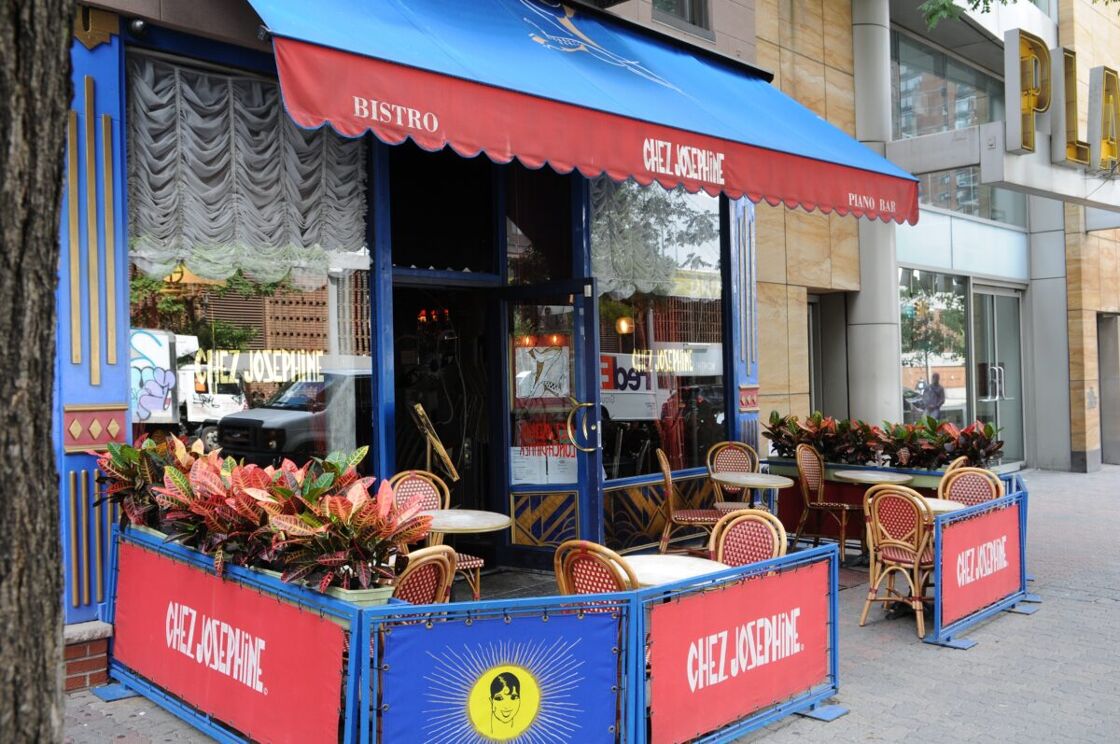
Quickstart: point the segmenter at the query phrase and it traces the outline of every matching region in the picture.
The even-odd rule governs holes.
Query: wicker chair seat
[[[836,502],[814,502],[809,504],[809,508],[813,509],[830,510],[862,511],[862,505]]]
[[[896,546],[887,546],[879,549],[879,556],[885,561],[906,566],[912,566],[914,554],[910,551]],[[920,564],[921,567],[932,567],[933,563],[933,550],[932,546],[927,546],[921,557]]]
[[[456,553],[456,564],[458,569],[472,569],[484,567],[484,559],[468,554]]]
[[[717,509],[690,509],[673,511],[672,518],[674,522],[683,523],[697,523],[718,522],[725,514]]]

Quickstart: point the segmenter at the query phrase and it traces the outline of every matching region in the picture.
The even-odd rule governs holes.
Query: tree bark
[[[55,299],[59,246],[59,216],[67,110],[71,98],[69,49],[73,0],[5,0],[0,3],[0,173],[0,504],[4,512],[0,524],[0,742],[50,742],[62,739],[62,617],[58,482],[52,438],[52,417],[55,356]]]

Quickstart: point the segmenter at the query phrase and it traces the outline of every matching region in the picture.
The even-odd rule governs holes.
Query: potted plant
[[[326,593],[360,604],[385,603],[393,588],[384,584],[396,575],[394,563],[403,546],[423,538],[430,531],[431,517],[420,515],[420,500],[418,496],[400,508],[388,481],[382,481],[375,495],[371,497],[369,491],[373,478],[360,478],[349,464],[339,475],[328,471],[315,480],[313,491],[330,481],[329,489],[316,498],[305,498],[302,493],[309,478],[305,470],[281,470],[282,490],[289,490],[295,497],[286,503],[298,505],[294,514],[286,510],[284,502],[271,496],[260,496],[260,504],[269,514],[268,519],[279,564],[283,566],[282,581],[307,583]],[[336,472],[340,462],[334,461]]]

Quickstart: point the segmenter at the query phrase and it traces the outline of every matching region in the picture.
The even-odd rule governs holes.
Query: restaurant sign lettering
[[[942,626],[947,626],[1019,591],[1022,587],[1021,568],[1019,503],[1008,507],[989,511],[974,517],[946,524],[941,529],[941,578]]]
[[[656,744],[686,741],[806,692],[828,680],[829,569],[827,562],[822,562],[750,579],[652,607],[650,615],[652,741]]]
[[[1091,173],[1112,171],[1120,160],[1120,77],[1116,70],[1103,66],[1093,67],[1089,72],[1089,94],[1087,104],[1087,139],[1082,140],[1079,130],[1079,115],[1077,59],[1074,50],[1063,48],[1050,49],[1041,38],[1019,29],[1012,29],[1005,34],[1004,52],[1005,56],[1006,149],[1010,153],[1020,154],[1036,151],[1036,132],[1048,129],[1039,122],[1041,117],[1050,116],[1051,160],[1055,164],[1086,168]]]
[[[306,611],[203,570],[124,541],[120,544],[113,659],[207,714],[260,741],[337,741],[343,663],[343,628],[316,612]]]

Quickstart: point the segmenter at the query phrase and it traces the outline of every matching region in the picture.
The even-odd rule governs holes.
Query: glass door
[[[507,403],[506,470],[516,518],[517,506],[541,512],[540,518],[515,527],[526,530],[540,529],[541,535],[524,534],[525,544],[554,541],[560,534],[595,539],[602,466],[599,398],[592,367],[594,335],[590,333],[592,281],[553,282],[501,289],[506,326]],[[547,518],[557,513],[567,515],[565,524],[547,523]]]
[[[1000,429],[1000,436],[1005,442],[1002,454],[1004,461],[1020,461],[1024,459],[1022,353],[1021,347],[1020,296],[1017,291],[994,288],[975,288],[973,298],[973,370],[976,419],[986,423],[991,423]]]

